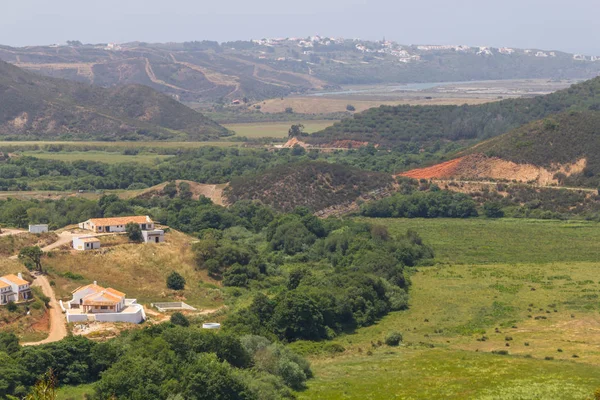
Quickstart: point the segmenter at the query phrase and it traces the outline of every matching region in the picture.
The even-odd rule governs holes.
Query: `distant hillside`
[[[370,41],[313,36],[308,38],[267,39],[221,43],[208,41],[179,43],[163,43],[87,44],[73,43],[67,46],[35,46],[20,48],[0,46],[0,59],[43,74],[108,87],[125,84],[143,84],[173,96],[183,102],[197,103],[231,101],[236,99],[253,101],[283,96],[293,92],[304,92],[352,84],[371,84],[543,78],[548,79],[588,79],[600,74],[600,58],[538,49],[520,49],[462,46],[406,45],[388,41]]]
[[[378,144],[385,147],[394,147],[409,143],[430,144],[436,141],[465,141],[474,140],[479,141],[500,135],[529,122],[567,110],[600,110],[600,76],[563,90],[548,95],[531,98],[511,99],[478,105],[448,106],[383,106],[365,111],[314,134],[302,140],[317,146],[328,146],[336,141],[351,140]]]
[[[387,188],[392,185],[392,179],[389,175],[375,172],[369,172],[342,165],[322,162],[305,162],[280,166],[252,177],[234,178],[224,193],[230,203],[240,200],[258,200],[278,210],[289,211],[299,206],[305,206],[316,212],[332,206],[354,201],[360,196],[375,190]]]
[[[466,151],[467,155],[456,159],[426,168],[410,171],[401,175],[415,178],[435,178],[516,180],[544,185],[549,184],[575,186],[600,187],[600,111],[569,111],[532,122],[510,132],[477,145]]]
[[[203,140],[214,139],[228,134],[227,130],[213,121],[194,111],[166,95],[159,93],[146,86],[136,85],[122,86],[106,89],[86,84],[41,76],[20,69],[7,63],[0,61],[0,138],[16,140],[38,139],[149,140]]]
[[[228,184],[221,184],[217,185],[211,184],[203,184],[186,180],[175,180],[176,190],[172,195],[181,197],[182,193],[182,189],[181,182],[190,186],[188,188],[191,193],[190,199],[197,200],[202,196],[210,199],[214,204],[223,205],[223,200],[222,196],[224,187]],[[147,199],[164,197],[168,197],[168,194],[164,190],[168,183],[168,181],[134,193],[135,198]],[[131,190],[124,193],[125,197],[131,197]]]

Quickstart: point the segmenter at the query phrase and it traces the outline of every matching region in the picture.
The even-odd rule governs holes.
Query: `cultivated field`
[[[415,228],[435,250],[437,265],[418,268],[412,279],[409,310],[390,314],[374,326],[358,330],[355,334],[341,336],[334,341],[346,349],[335,357],[312,356],[316,378],[310,381],[308,390],[300,394],[301,399],[380,399],[398,398],[425,399],[437,398],[460,399],[539,399],[543,398],[586,399],[600,386],[600,328],[599,305],[600,283],[597,278],[600,256],[600,226],[596,223],[520,220],[384,220],[370,220],[385,225],[394,233]],[[391,331],[402,332],[405,344],[397,348],[379,345]],[[291,346],[301,349],[311,349],[306,343],[298,343]]]
[[[43,149],[43,146],[63,146],[76,149],[91,150],[106,151],[106,149],[113,149],[116,151],[121,151],[129,148],[142,150],[149,149],[168,149],[191,148],[211,146],[228,147],[237,147],[242,144],[239,142],[215,141],[189,142],[163,141],[116,141],[112,142],[108,141],[18,141],[0,141],[0,149],[9,151],[14,148],[19,148],[32,147],[36,150]]]
[[[35,157],[41,159],[49,159],[70,162],[80,160],[87,161],[102,162],[112,164],[127,162],[134,162],[144,164],[153,164],[158,163],[162,160],[171,156],[167,155],[149,154],[126,155],[118,152],[90,151],[56,152],[27,151],[22,153],[22,155]]]
[[[305,132],[312,133],[322,130],[332,125],[337,121],[329,120],[298,120],[300,121],[286,122],[266,122],[250,123],[230,124],[224,125],[226,128],[236,132],[236,136],[251,138],[261,138],[265,137],[282,138],[287,137],[290,126],[294,124],[302,124],[305,128]]]
[[[328,96],[328,97],[305,96],[303,97],[292,97],[272,99],[267,100],[261,103],[261,111],[265,113],[278,113],[285,112],[286,108],[291,108],[295,113],[304,114],[322,114],[342,112],[347,112],[346,105],[351,105],[355,107],[356,112],[361,112],[374,107],[378,107],[382,105],[388,105],[392,106],[401,104],[414,105],[451,105],[474,104],[480,104],[492,101],[492,99],[486,98],[440,98],[426,99],[423,97],[408,99],[384,100],[359,100],[355,98],[344,98]]]

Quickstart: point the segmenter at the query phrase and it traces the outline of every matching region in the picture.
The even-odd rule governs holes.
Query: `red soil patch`
[[[50,320],[49,313],[46,309],[46,311],[41,318],[41,319],[32,325],[32,329],[38,332],[48,332],[50,328]]]
[[[460,164],[464,157],[459,158],[444,162],[430,167],[415,169],[398,175],[404,176],[416,179],[451,178],[456,172]]]

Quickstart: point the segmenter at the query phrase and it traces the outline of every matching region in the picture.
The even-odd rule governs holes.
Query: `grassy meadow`
[[[235,132],[238,137],[246,137],[250,139],[267,137],[274,138],[287,138],[289,127],[294,124],[302,124],[305,128],[305,132],[312,133],[322,130],[332,125],[337,121],[329,120],[303,120],[305,121],[285,122],[269,122],[247,123],[225,124],[225,127]]]
[[[128,162],[134,162],[149,165],[158,163],[166,158],[173,156],[168,155],[148,154],[126,155],[120,152],[92,151],[53,152],[35,151],[26,151],[21,153],[24,156],[29,156],[41,159],[48,159],[69,162],[80,160],[87,161],[108,163],[112,164]]]
[[[409,98],[390,100],[365,100],[351,96],[338,95],[326,97],[316,96],[307,96],[289,97],[270,99],[261,103],[261,111],[264,113],[284,113],[286,108],[292,108],[295,113],[304,114],[321,114],[347,112],[346,105],[353,105],[357,113],[365,110],[383,105],[393,106],[402,104],[413,105],[451,105],[474,104],[481,104],[493,101],[493,99],[485,98],[450,98],[440,97],[431,99],[419,98]]]
[[[390,314],[374,325],[337,338],[332,342],[346,349],[340,353],[330,353],[331,344],[293,343],[292,348],[311,354],[315,378],[308,383],[308,389],[298,394],[300,399],[429,399],[434,398],[457,399],[587,399],[600,384],[600,280],[597,275],[600,264],[600,223],[518,220],[379,219],[371,221],[388,226],[391,232],[402,232],[409,228],[417,230],[434,249],[437,263],[432,266],[417,267],[412,278],[409,310]],[[403,333],[403,345],[395,348],[382,344],[387,334],[394,331]]]
[[[157,245],[131,244],[124,235],[101,237],[101,250],[86,252],[71,251],[70,244],[64,246],[61,251],[55,252],[44,260],[44,265],[50,269],[50,279],[56,283],[55,290],[58,298],[69,299],[72,291],[81,286],[97,280],[100,285],[112,287],[126,293],[129,298],[137,298],[140,303],[168,301],[184,301],[193,306],[202,309],[212,309],[223,305],[222,292],[213,289],[215,282],[207,276],[206,271],[195,270],[191,242],[194,238],[172,230],[165,234],[165,243]],[[185,277],[187,282],[185,290],[181,292],[169,290],[166,286],[166,277],[175,270]]]

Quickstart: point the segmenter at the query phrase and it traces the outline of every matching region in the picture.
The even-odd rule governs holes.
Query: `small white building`
[[[141,230],[154,230],[154,223],[149,216],[127,216],[125,217],[103,218],[93,218],[78,224],[80,229],[89,230],[98,233],[125,232],[127,223],[134,223],[139,224]]]
[[[44,233],[48,232],[48,225],[46,224],[36,224],[34,225],[29,225],[29,233],[39,234],[40,233]]]
[[[72,245],[75,250],[83,251],[87,250],[100,249],[100,241],[98,238],[91,236],[83,236],[81,237],[74,237],[72,241]]]
[[[146,243],[160,243],[164,242],[164,231],[162,230],[154,230],[150,231],[142,231],[143,241]]]
[[[146,317],[142,306],[138,304],[135,299],[126,299],[124,293],[111,288],[105,288],[99,285],[94,280],[94,283],[77,289],[72,292],[73,296],[72,300],[66,303],[66,308],[61,304],[63,310],[66,314],[67,322],[81,322],[90,320],[104,322],[118,322],[141,323]]]
[[[18,272],[18,275],[11,274],[0,277],[0,305],[4,305],[11,301],[14,302],[22,302],[32,298],[30,283],[22,278],[22,274]]]

